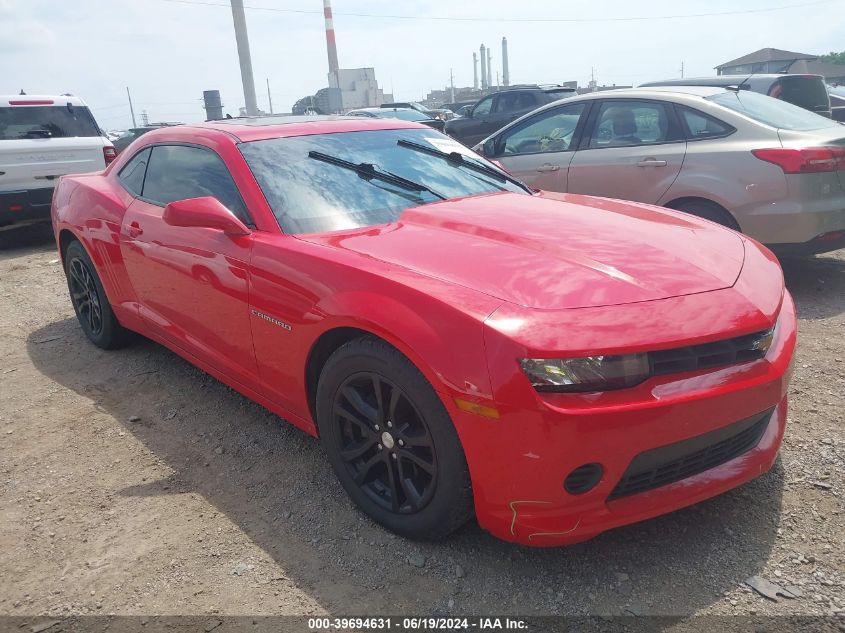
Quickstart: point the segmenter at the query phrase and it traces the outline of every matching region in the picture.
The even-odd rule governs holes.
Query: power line
[[[591,18],[498,18],[486,16],[463,17],[457,16],[427,16],[346,12],[334,12],[334,16],[404,20],[471,22],[535,23],[551,22],[562,23],[601,23],[667,20],[766,13],[796,8],[804,8],[841,1],[842,0],[815,0],[810,2],[788,4],[765,8],[691,14],[680,14],[657,16],[642,16]],[[250,6],[244,5],[244,9],[292,14],[315,14],[322,15],[324,11]],[[183,4],[230,8],[230,5],[200,0],[162,0],[166,2]]]

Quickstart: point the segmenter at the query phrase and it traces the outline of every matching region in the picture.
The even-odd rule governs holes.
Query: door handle
[[[551,172],[558,171],[561,167],[558,165],[548,164],[544,164],[537,168],[536,172]]]
[[[130,238],[135,238],[143,234],[143,230],[140,226],[138,222],[134,221],[128,225],[127,233]]]
[[[652,158],[644,159],[637,163],[637,166],[642,167],[658,167],[667,166],[668,162],[665,160],[659,160]]]

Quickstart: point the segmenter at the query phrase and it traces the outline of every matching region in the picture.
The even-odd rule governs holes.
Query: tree
[[[831,52],[827,54],[819,56],[819,61],[821,61],[836,64],[845,65],[845,51],[840,52]]]

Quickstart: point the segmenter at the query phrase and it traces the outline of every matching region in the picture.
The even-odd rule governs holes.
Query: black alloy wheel
[[[432,437],[423,418],[401,388],[387,378],[371,372],[362,372],[351,376],[336,391],[333,410],[334,423],[338,426],[335,436],[340,454],[354,482],[379,506],[394,513],[409,514],[417,512],[426,506],[434,494],[437,481],[437,461]]]
[[[473,513],[472,487],[463,448],[452,420],[441,398],[420,370],[401,352],[383,340],[370,336],[361,336],[340,346],[326,361],[320,374],[315,400],[318,431],[329,461],[341,484],[354,503],[372,519],[398,534],[412,539],[431,540],[443,538],[467,522]]]
[[[103,318],[102,301],[92,273],[86,262],[78,256],[68,262],[68,280],[72,302],[82,324],[88,334],[95,337],[99,336],[103,330]]]
[[[64,252],[63,258],[66,264],[65,269],[71,301],[83,332],[91,342],[103,349],[116,349],[125,345],[133,338],[133,333],[123,327],[115,316],[93,262],[80,241],[72,241]]]

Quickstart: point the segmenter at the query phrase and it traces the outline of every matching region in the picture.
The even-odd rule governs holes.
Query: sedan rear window
[[[804,131],[836,127],[840,125],[836,122],[787,102],[744,90],[739,92],[727,91],[710,96],[705,98],[713,102],[771,127],[788,130]]]
[[[78,137],[96,137],[102,135],[87,106],[51,105],[49,106],[0,106],[0,140],[13,140],[43,138]]]
[[[239,147],[283,230],[290,234],[325,232],[364,227],[396,221],[406,208],[443,200],[499,191],[528,192],[504,177],[495,177],[502,172],[446,135],[431,130],[401,129],[326,134],[272,139],[242,143]],[[476,170],[413,147],[412,144],[448,153],[457,152],[476,165]]]

